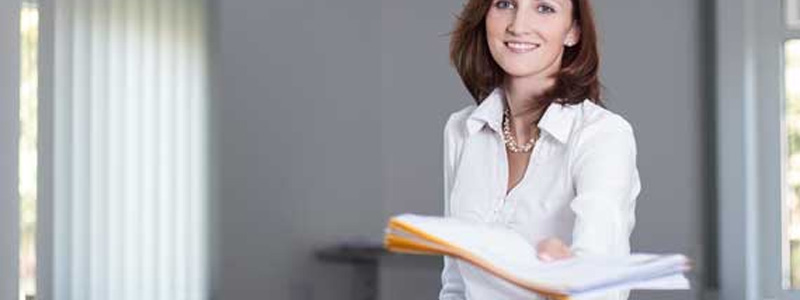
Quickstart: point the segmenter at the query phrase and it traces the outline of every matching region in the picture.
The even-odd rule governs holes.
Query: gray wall
[[[349,299],[351,268],[320,264],[311,259],[312,249],[351,235],[379,239],[386,217],[398,212],[441,213],[441,129],[448,114],[471,102],[447,62],[447,33],[462,1],[258,1],[228,0],[216,2],[215,76],[219,83],[214,110],[219,185],[216,290],[217,299],[267,298],[272,299]],[[701,17],[696,0],[595,1],[602,37],[604,78],[610,107],[633,122],[639,145],[639,163],[644,189],[639,199],[638,224],[632,241],[635,251],[684,252],[701,259],[701,211],[704,194],[704,115],[702,74]],[[438,291],[438,259],[390,258],[381,271],[382,299],[433,299]],[[692,299],[690,292],[635,293],[634,299]]]
[[[706,118],[711,112],[706,105],[714,99],[705,98],[704,73],[702,35],[701,1],[689,0],[661,1],[657,0],[637,1],[608,0],[595,2],[602,39],[603,75],[609,107],[627,118],[634,127],[639,152],[638,161],[643,188],[637,203],[637,223],[632,239],[632,247],[634,251],[687,253],[700,266],[704,264],[702,236],[705,225],[702,212],[708,191],[703,189],[711,183],[706,181],[708,160],[705,149],[707,134]],[[692,299],[694,292],[635,292],[633,299]]]
[[[450,113],[471,103],[470,97],[461,85],[461,81],[450,66],[448,56],[449,33],[452,29],[455,14],[459,11],[461,1],[408,1],[386,0],[382,4],[381,33],[382,129],[383,160],[382,171],[384,181],[382,193],[386,215],[408,212],[427,214],[441,214],[443,205],[442,178],[443,171],[442,158],[443,127]],[[436,299],[439,289],[441,260],[415,257],[403,257],[386,260],[385,267],[381,269],[381,299]]]
[[[312,258],[312,249],[351,236],[379,238],[382,232],[383,212],[381,166],[380,33],[380,3],[367,1],[235,1],[217,1],[219,33],[215,77],[221,79],[214,111],[219,172],[218,235],[219,254],[217,299],[347,299],[352,273],[348,267],[317,264]]]
[[[0,254],[0,300],[8,300],[17,299],[18,295],[18,244],[19,237],[18,233],[19,223],[18,189],[17,185],[18,179],[19,100],[19,16],[20,2],[0,0],[0,230]]]

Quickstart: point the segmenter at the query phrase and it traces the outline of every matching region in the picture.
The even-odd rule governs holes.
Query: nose
[[[526,21],[528,17],[524,9],[517,9],[513,15],[512,19],[507,28],[507,32],[515,36],[527,35],[530,31],[529,25]]]

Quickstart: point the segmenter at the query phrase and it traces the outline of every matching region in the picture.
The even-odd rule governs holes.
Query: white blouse
[[[635,201],[641,187],[636,163],[636,146],[633,132],[629,123],[621,117],[587,100],[575,105],[552,104],[546,110],[538,124],[541,134],[536,144],[522,180],[507,195],[508,167],[506,152],[502,138],[502,117],[505,105],[502,89],[497,88],[479,106],[472,105],[452,114],[445,127],[444,140],[445,215],[478,222],[502,224],[517,231],[535,247],[544,238],[557,237],[569,244],[575,256],[630,254],[629,238],[635,222]],[[542,299],[476,268],[468,263],[447,257],[441,277],[443,285],[439,298],[443,300],[458,299]],[[626,300],[629,294],[626,290],[591,299]]]

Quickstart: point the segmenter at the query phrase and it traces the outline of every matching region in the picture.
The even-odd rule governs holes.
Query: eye
[[[545,4],[540,4],[537,8],[537,12],[544,14],[552,14],[556,12],[556,11],[552,6]]]
[[[504,0],[500,0],[495,2],[494,6],[499,9],[514,9],[515,7],[514,3],[510,1]]]

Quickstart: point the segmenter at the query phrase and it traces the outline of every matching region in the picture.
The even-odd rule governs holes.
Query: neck
[[[515,123],[513,127],[524,126],[528,126],[537,121],[543,112],[545,107],[542,103],[541,99],[545,92],[555,84],[555,80],[551,78],[512,78],[507,79],[504,85],[505,96],[510,110],[512,123]]]

